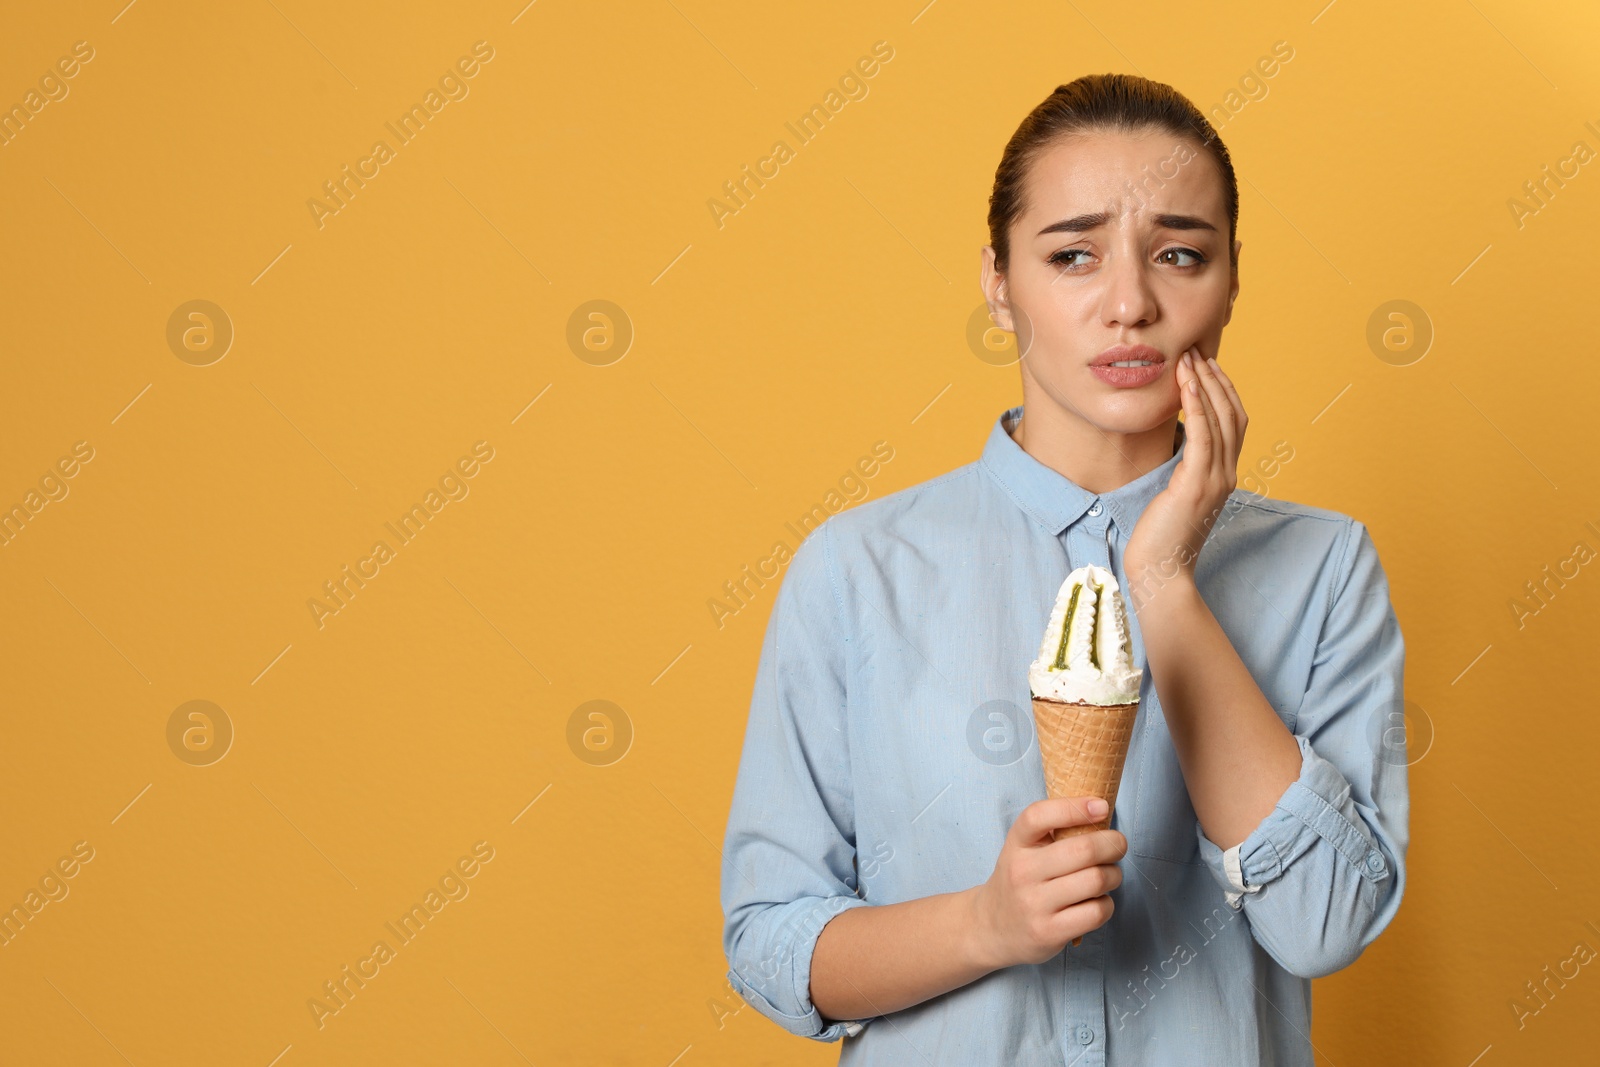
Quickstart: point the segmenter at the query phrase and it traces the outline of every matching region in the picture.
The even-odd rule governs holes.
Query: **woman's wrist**
[[[1148,616],[1158,613],[1151,610],[1198,593],[1192,566],[1180,566],[1175,559],[1170,559],[1163,565],[1149,565],[1136,558],[1124,558],[1124,569],[1128,579],[1128,589],[1124,590],[1126,600],[1129,606],[1139,617],[1142,625]],[[1164,594],[1172,594],[1163,602]]]
[[[962,904],[959,942],[961,959],[965,967],[974,972],[974,980],[1008,965],[998,951],[997,940],[987,920],[983,899],[985,884],[980,884],[956,895]]]
[[[892,1013],[966,985],[1005,965],[1001,960],[979,899],[979,888],[939,894],[895,904],[846,909],[823,926],[813,954],[809,991],[814,1005],[826,1020],[851,1020]]]

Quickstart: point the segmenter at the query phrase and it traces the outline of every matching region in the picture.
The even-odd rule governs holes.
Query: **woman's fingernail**
[[[1090,800],[1087,805],[1088,810],[1091,815],[1096,817],[1100,817],[1105,815],[1109,809],[1107,803],[1102,799],[1096,798]]]

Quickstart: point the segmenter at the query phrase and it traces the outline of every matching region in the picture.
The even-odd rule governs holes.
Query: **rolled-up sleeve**
[[[731,985],[757,1010],[794,1034],[827,1042],[858,1033],[869,1020],[827,1021],[820,1015],[810,998],[811,963],[817,939],[827,922],[846,909],[868,905],[857,891],[855,836],[848,736],[846,686],[849,639],[833,574],[831,530],[826,522],[796,550],[780,589],[765,634],[725,839],[720,895],[725,919],[723,938]]]
[[[1342,559],[1333,579],[1335,592],[1319,639],[1295,730],[1302,758],[1299,774],[1264,820],[1235,848],[1223,851],[1197,826],[1201,855],[1232,907],[1243,910],[1254,938],[1284,969],[1305,978],[1321,977],[1351,964],[1386,927],[1399,908],[1403,892],[1409,806],[1403,712],[1404,645],[1376,548],[1364,525],[1352,519],[1341,545]]]

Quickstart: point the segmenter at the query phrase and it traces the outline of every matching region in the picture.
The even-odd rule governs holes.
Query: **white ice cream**
[[[1090,564],[1074,570],[1060,588],[1040,648],[1038,659],[1029,666],[1031,695],[1059,701],[1100,705],[1135,703],[1139,700],[1143,671],[1133,666],[1126,607],[1114,574],[1110,570]]]

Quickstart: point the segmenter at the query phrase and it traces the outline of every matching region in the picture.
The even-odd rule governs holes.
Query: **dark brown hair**
[[[1062,137],[1099,130],[1134,132],[1151,129],[1194,140],[1216,163],[1223,183],[1224,207],[1229,219],[1228,249],[1232,268],[1238,270],[1233,251],[1239,208],[1238,186],[1229,152],[1204,114],[1172,86],[1133,75],[1113,73],[1084,76],[1059,87],[1025,117],[1005,147],[996,175],[988,213],[991,246],[995,249],[997,269],[1004,274],[1009,262],[1009,227],[1024,210],[1024,185],[1031,164],[1041,152]]]

